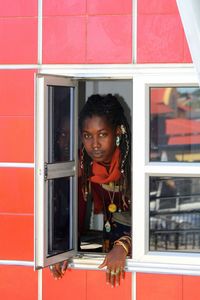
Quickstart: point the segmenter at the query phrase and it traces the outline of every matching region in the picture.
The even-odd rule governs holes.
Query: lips
[[[103,156],[103,152],[101,151],[93,151],[92,153],[92,157],[97,158],[99,158]]]

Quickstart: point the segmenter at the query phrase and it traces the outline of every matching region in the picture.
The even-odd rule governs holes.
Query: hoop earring
[[[120,143],[120,136],[118,134],[116,137],[116,146],[119,147]]]

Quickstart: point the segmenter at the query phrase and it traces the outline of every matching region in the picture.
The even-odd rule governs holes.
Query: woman
[[[81,191],[79,194],[79,206],[81,206],[79,217],[79,232],[84,231],[83,226],[83,220],[86,213],[88,203],[92,198],[93,206],[93,215],[103,213],[104,218],[103,223],[103,251],[108,252],[103,262],[99,267],[100,269],[106,267],[106,282],[117,286],[120,282],[120,278],[124,278],[124,268],[126,256],[131,252],[130,199],[131,192],[130,189],[131,173],[130,168],[130,149],[131,143],[129,126],[125,117],[123,108],[115,96],[109,94],[105,96],[94,95],[89,98],[80,113],[79,118],[79,127],[83,146],[81,150],[80,159],[80,181]],[[62,278],[67,265],[66,261],[62,266],[58,264],[51,266],[51,270],[55,278]]]

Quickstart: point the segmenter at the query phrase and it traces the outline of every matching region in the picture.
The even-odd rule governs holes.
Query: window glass
[[[150,160],[153,161],[187,162],[200,162],[200,89],[195,87],[158,87],[150,89]]]
[[[48,86],[49,108],[49,116],[51,116],[51,122],[49,125],[49,155],[48,153],[50,163],[61,162],[66,161],[73,160],[73,144],[74,146],[73,138],[73,134],[70,134],[73,130],[71,122],[72,118],[71,118],[73,111],[73,98],[72,96],[75,88],[63,86]]]
[[[48,191],[49,189],[48,198],[48,256],[53,255],[67,251],[72,249],[72,214],[71,210],[72,204],[71,198],[73,187],[72,178],[61,178],[48,181]]]
[[[150,177],[150,222],[149,226],[150,230],[150,239],[149,248],[153,251],[167,251],[200,252],[200,178],[188,177]]]

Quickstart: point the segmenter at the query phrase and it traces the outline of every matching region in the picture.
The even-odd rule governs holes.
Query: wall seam
[[[17,266],[23,266],[30,267],[34,267],[34,261],[22,261],[18,260],[20,261],[16,260],[0,260],[0,265],[4,265]]]
[[[38,65],[42,65],[42,20],[43,22],[42,17],[42,7],[43,5],[42,0],[38,0]]]
[[[35,164],[33,163],[24,163],[8,162],[0,162],[0,168],[34,168],[35,166]]]
[[[137,0],[132,0],[132,63],[135,64],[137,63],[137,13],[138,15],[137,10]]]

